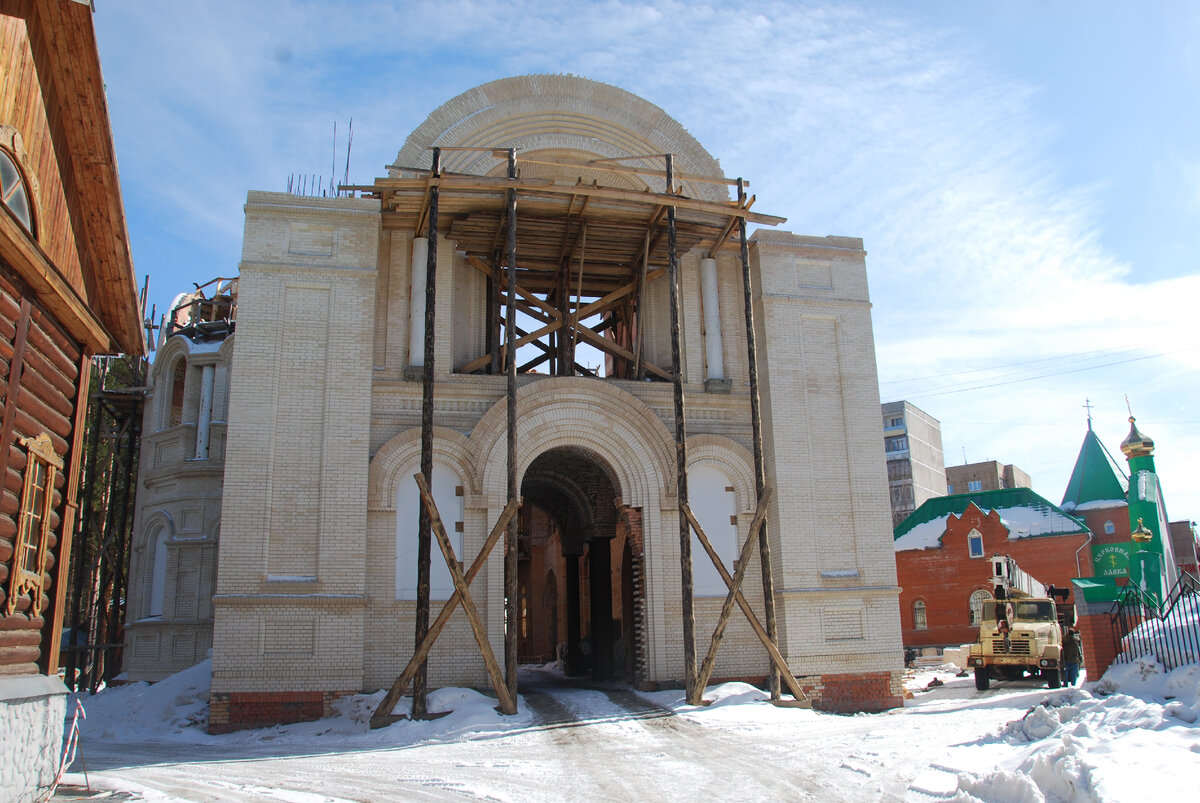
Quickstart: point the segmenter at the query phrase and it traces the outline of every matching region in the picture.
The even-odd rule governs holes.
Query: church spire
[[[1089,508],[1126,505],[1127,482],[1119,464],[1107,451],[1092,429],[1089,408],[1088,427],[1060,506],[1068,512],[1084,507]]]

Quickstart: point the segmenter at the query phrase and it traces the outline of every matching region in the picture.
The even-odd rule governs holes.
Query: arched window
[[[169,533],[166,527],[159,525],[150,540],[153,547],[153,557],[148,616],[153,617],[159,617],[163,615],[167,569],[167,540]]]
[[[406,479],[398,484],[396,514],[397,533],[395,575],[396,600],[417,600],[419,509],[420,495],[415,481],[410,478],[417,468],[413,466],[401,473]],[[460,565],[463,559],[462,540],[464,509],[463,483],[455,470],[435,461],[431,486],[433,497]],[[430,600],[447,600],[453,593],[453,581],[435,536],[431,532],[430,577]]]
[[[738,531],[736,521],[736,499],[728,477],[717,469],[706,464],[688,468],[689,501],[693,512],[718,555],[732,576],[734,569],[733,564],[738,554]],[[694,596],[725,596],[728,588],[693,532],[692,541]]]
[[[1110,520],[1104,522],[1104,532],[1110,535],[1115,533],[1115,527],[1114,523]]]
[[[184,398],[186,382],[187,362],[182,356],[175,364],[171,374],[170,394],[167,421],[167,427],[174,427],[182,424]]]
[[[16,161],[7,151],[0,149],[0,201],[21,223],[31,236],[35,235],[33,209],[27,184],[18,167]]]
[[[991,595],[987,591],[981,590],[977,590],[971,594],[969,601],[970,617],[970,623],[973,625],[979,625],[983,618],[983,606],[986,601],[992,599]]]
[[[919,600],[913,603],[914,628],[918,630],[922,630],[927,629],[926,604]]]

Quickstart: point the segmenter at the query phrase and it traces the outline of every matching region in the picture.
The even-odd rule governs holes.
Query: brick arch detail
[[[518,389],[516,418],[518,429],[517,477],[521,478],[534,460],[550,448],[577,447],[590,450],[607,463],[615,475],[617,495],[623,505],[645,507],[674,498],[674,441],[666,427],[643,402],[610,382],[578,377],[558,377],[539,380]],[[503,500],[507,497],[506,401],[502,398],[484,414],[469,437],[475,453],[474,465],[480,466],[481,489],[490,501]]]
[[[397,494],[401,482],[412,479],[402,471],[407,465],[419,464],[421,445],[421,428],[411,428],[396,435],[385,443],[371,460],[368,469],[367,507],[369,511],[391,511],[395,509]],[[455,468],[461,478],[466,481],[468,494],[464,501],[466,507],[476,507],[470,496],[479,494],[478,474],[475,469],[474,456],[469,441],[457,431],[435,426],[433,430],[433,457],[435,462],[442,462]]]
[[[153,411],[152,417],[154,432],[166,429],[171,391],[171,383],[177,361],[182,358],[190,365],[192,354],[191,341],[183,335],[177,335],[170,338],[156,354],[150,382],[151,390],[150,402]]]
[[[757,506],[753,465],[753,457],[749,449],[727,437],[713,434],[690,435],[687,440],[689,470],[693,466],[708,465],[718,469],[728,478],[734,488],[738,512],[754,511]]]
[[[429,146],[470,146],[484,148],[518,147],[522,152],[561,150],[603,158],[668,153],[675,155],[677,173],[721,177],[721,166],[681,124],[653,103],[618,87],[577,76],[544,74],[509,77],[479,85],[444,103],[411,133],[388,172],[397,177],[407,168],[427,169],[429,162]],[[476,152],[449,152],[443,155],[443,169],[485,176],[494,168],[498,159],[488,151]],[[683,182],[687,196],[719,201],[728,201],[728,190],[721,185]],[[655,169],[661,169],[661,160],[651,160]]]

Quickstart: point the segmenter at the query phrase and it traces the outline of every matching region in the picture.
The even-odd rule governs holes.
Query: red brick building
[[[1091,536],[1084,522],[1069,515],[1028,488],[1017,488],[929,499],[894,531],[900,599],[903,644],[914,648],[955,646],[975,641],[982,601],[992,597],[989,557],[996,554],[1011,555],[1024,570],[1043,583],[1070,589],[1071,578],[1092,575]]]

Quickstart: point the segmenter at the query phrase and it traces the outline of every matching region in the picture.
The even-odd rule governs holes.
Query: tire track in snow
[[[764,762],[763,744],[690,722],[643,698],[627,688],[611,687],[580,689],[544,686],[522,689],[528,703],[545,721],[557,748],[564,748],[575,771],[585,774],[577,791],[589,797],[600,791],[602,799],[658,798],[664,800],[728,799],[852,799],[842,791],[815,781],[798,761],[793,771],[782,772]]]

